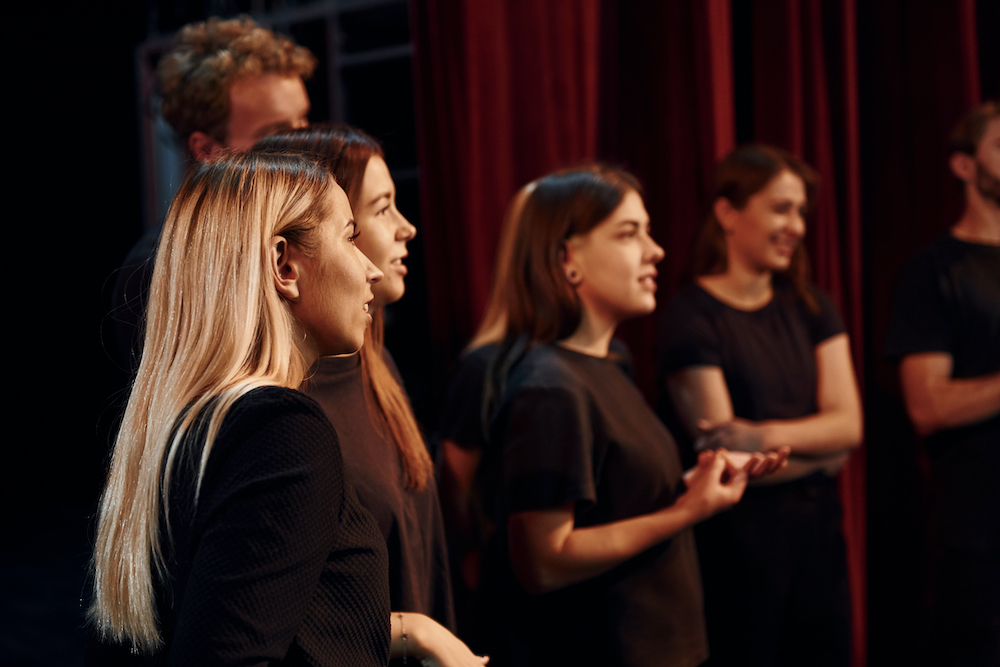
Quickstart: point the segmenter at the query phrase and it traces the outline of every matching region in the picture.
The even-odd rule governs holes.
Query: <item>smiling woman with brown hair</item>
[[[862,438],[861,409],[847,335],[831,299],[810,284],[803,240],[808,212],[814,204],[817,178],[811,167],[784,151],[765,146],[746,146],[733,151],[717,166],[711,210],[694,253],[694,282],[682,288],[665,314],[667,329],[662,377],[687,436],[704,452],[721,447],[748,452],[791,451],[787,468],[751,487],[738,507],[696,528],[704,582],[712,665],[846,665],[849,660],[849,606],[844,545],[840,529],[840,508],[833,477]]]

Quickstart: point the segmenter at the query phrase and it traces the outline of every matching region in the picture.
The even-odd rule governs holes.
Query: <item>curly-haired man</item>
[[[262,137],[280,130],[307,126],[310,106],[303,80],[311,76],[317,61],[308,50],[260,26],[246,16],[230,20],[215,18],[187,25],[178,32],[173,49],[161,58],[157,73],[162,102],[162,114],[192,158],[199,161],[207,159],[220,149],[248,150]],[[146,298],[160,231],[158,227],[146,232],[129,253],[117,277],[111,303],[122,363],[129,368],[137,367],[140,354]]]
[[[258,25],[247,16],[230,20],[211,19],[187,25],[178,32],[173,50],[161,59],[157,72],[162,99],[162,114],[195,159],[203,159],[222,147],[238,150],[249,149],[257,140],[274,131],[308,125],[309,102],[303,81],[312,74],[317,61],[308,50]]]

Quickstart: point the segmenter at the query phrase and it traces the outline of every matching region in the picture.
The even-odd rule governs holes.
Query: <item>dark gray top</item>
[[[425,614],[454,631],[455,619],[443,522],[435,482],[432,476],[424,492],[406,489],[401,460],[396,446],[387,433],[383,433],[370,412],[364,389],[359,354],[320,358],[313,367],[304,391],[321,405],[340,436],[346,470],[363,506],[374,515],[389,550],[390,597],[393,611],[407,611]]]

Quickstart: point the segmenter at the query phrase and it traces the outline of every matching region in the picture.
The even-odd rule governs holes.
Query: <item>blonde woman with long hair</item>
[[[481,666],[486,659],[475,656],[455,635],[455,618],[444,531],[432,462],[391,356],[383,343],[385,307],[401,299],[405,292],[407,245],[417,231],[396,207],[396,188],[378,141],[359,129],[343,124],[322,124],[266,137],[257,147],[308,152],[332,172],[347,193],[359,231],[358,246],[384,274],[384,279],[374,287],[373,324],[367,331],[365,345],[358,354],[319,357],[314,364],[302,389],[319,403],[342,437],[345,465],[363,506],[374,515],[388,547],[392,620],[392,657],[430,658],[447,667]]]
[[[387,556],[376,525],[346,481],[337,435],[317,404],[297,390],[312,362],[321,355],[356,352],[371,321],[372,287],[383,275],[355,246],[355,226],[346,195],[327,171],[302,158],[251,153],[199,165],[181,187],[167,216],[153,272],[143,355],[117,439],[101,507],[93,564],[93,598],[89,613],[95,632],[88,659],[91,664],[220,665],[385,665],[389,647]]]

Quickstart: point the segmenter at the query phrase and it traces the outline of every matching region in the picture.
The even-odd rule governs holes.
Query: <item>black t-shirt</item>
[[[514,657],[526,664],[697,665],[707,658],[700,580],[692,531],[688,529],[597,577],[543,595],[526,595],[511,575],[506,543],[506,517],[515,512],[555,508],[573,502],[576,528],[599,525],[652,512],[672,504],[680,490],[682,470],[673,439],[618,364],[548,344],[529,351],[512,372],[491,431],[491,443],[485,464],[491,468],[498,529],[487,559],[483,588],[498,600]]]
[[[787,283],[776,281],[772,300],[760,309],[745,311],[727,305],[696,284],[688,284],[681,288],[666,311],[665,353],[661,370],[661,378],[688,367],[711,366],[722,368],[735,417],[756,421],[771,419],[793,419],[816,413],[817,373],[815,359],[815,347],[831,337],[844,332],[844,327],[834,305],[826,294],[816,289],[812,290],[820,311],[814,314]]]
[[[339,434],[348,478],[355,488],[362,504],[376,519],[389,550],[389,576],[392,610],[425,613],[453,631],[455,620],[443,521],[435,482],[432,476],[423,492],[407,489],[398,449],[389,435],[376,426],[365,395],[359,354],[340,357],[325,357],[318,359],[304,388],[307,394],[319,403]],[[390,370],[396,366],[389,356]]]
[[[344,475],[337,435],[317,404],[297,391],[275,387],[256,388],[237,400],[226,416],[211,450],[195,506],[194,493],[203,435],[195,428],[178,455],[170,482],[170,542],[165,524],[161,521],[161,540],[166,546],[167,580],[157,584],[158,618],[167,649],[145,659],[130,655],[126,647],[91,644],[88,665],[249,665],[279,663],[283,665],[386,665],[389,647],[389,602],[385,545],[370,514],[362,508]]]
[[[499,350],[499,344],[486,344],[464,353],[460,359],[449,383],[440,421],[439,435],[442,439],[451,441],[464,449],[481,450],[486,447],[488,418],[484,418],[483,411],[484,388],[488,372]],[[632,378],[632,357],[626,343],[614,337],[609,346],[609,358],[619,364],[628,376]]]
[[[953,357],[953,378],[971,378],[1000,372],[1000,247],[965,242],[948,235],[943,236],[911,260],[899,276],[885,349],[888,359],[897,361],[910,354],[944,351]],[[941,535],[946,543],[979,551],[1000,552],[1000,413],[980,423],[939,431],[926,439],[940,493]]]

